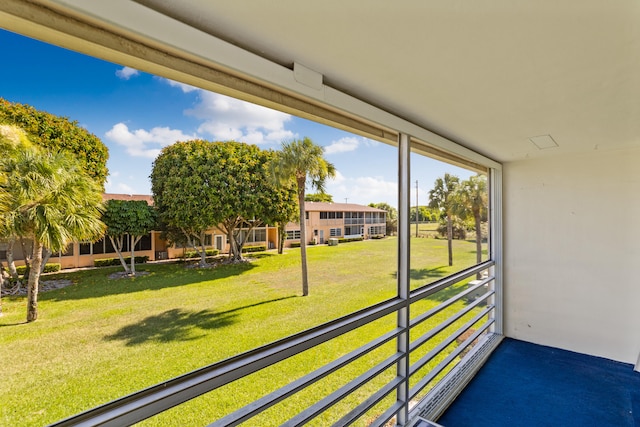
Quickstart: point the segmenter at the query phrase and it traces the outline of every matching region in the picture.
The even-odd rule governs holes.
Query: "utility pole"
[[[345,200],[345,205],[348,201],[348,198],[343,199]]]
[[[416,237],[419,237],[419,215],[418,196],[418,180],[416,180],[416,209],[415,213],[416,213],[415,217],[416,221]]]

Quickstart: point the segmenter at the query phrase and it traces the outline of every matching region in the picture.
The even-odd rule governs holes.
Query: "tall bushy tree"
[[[155,209],[143,200],[108,200],[105,204],[105,210],[102,216],[102,220],[106,226],[106,233],[117,253],[126,274],[135,276],[135,246],[143,237],[153,230],[156,225],[156,220]],[[126,239],[128,239],[129,247],[131,252],[130,267],[126,264],[122,253]]]
[[[215,180],[215,166],[209,161],[207,153],[210,143],[203,140],[192,140],[194,141],[179,142],[164,148],[154,162],[151,175],[152,191],[160,222],[165,228],[171,231],[169,237],[173,236],[172,241],[180,241],[175,236],[179,230],[189,244],[201,254],[200,267],[206,266],[206,254],[204,244],[205,231],[218,223],[219,216],[216,211],[218,207],[209,200],[218,191],[211,180]]]
[[[21,147],[14,155],[0,158],[0,172],[3,176],[0,185],[0,219],[3,229],[16,236],[29,238],[33,241],[32,266],[27,285],[27,322],[35,321],[38,317],[37,302],[39,282],[44,248],[48,248],[54,252],[62,250],[73,240],[94,240],[104,232],[104,225],[100,220],[102,205],[102,188],[92,177],[88,176],[75,158],[64,152],[51,152],[38,147]]]
[[[23,104],[10,102],[0,97],[0,124],[14,125],[23,130],[33,144],[43,147],[53,152],[64,151],[76,158],[82,170],[97,182],[102,189],[108,174],[107,166],[108,154],[108,149],[100,139],[86,130],[75,121],[38,110],[31,106]]]
[[[454,195],[459,183],[459,178],[446,172],[444,176],[437,178],[434,184],[434,188],[429,193],[429,207],[441,211],[446,216],[447,226],[448,254],[448,265],[453,266],[453,251],[452,247],[453,231],[453,217],[455,212]]]
[[[488,200],[487,177],[486,175],[479,174],[462,181],[458,187],[454,196],[454,209],[458,215],[462,218],[472,217],[474,221],[477,259],[478,264],[482,261],[482,236],[481,223],[486,220],[488,212]]]
[[[295,182],[297,188],[300,228],[300,246],[302,269],[302,290],[303,296],[307,296],[309,292],[306,246],[307,242],[305,222],[305,194],[307,183],[319,192],[324,194],[326,179],[335,176],[335,166],[323,158],[324,151],[322,147],[317,145],[308,137],[283,143],[278,159],[272,165],[272,175],[274,180],[285,185]]]
[[[9,158],[14,157],[22,150],[32,146],[25,133],[19,128],[13,125],[6,125],[0,124],[0,158]],[[7,241],[7,248],[6,252],[8,276],[16,282],[20,287],[19,277],[16,267],[14,257],[14,249],[17,239],[17,237],[12,229],[2,222],[0,222],[0,239]],[[0,201],[5,206],[0,206],[0,212],[6,212],[9,208],[9,200],[6,196],[10,193],[6,190],[4,192],[5,199]],[[8,177],[5,173],[0,176],[0,185],[7,189],[8,183]],[[0,282],[5,281],[1,277]]]
[[[378,203],[370,203],[369,206],[372,207],[385,210],[386,212],[386,231],[387,235],[391,235],[397,233],[397,225],[398,217],[397,209],[385,202]]]
[[[265,224],[277,222],[281,209],[280,203],[296,203],[290,192],[283,192],[268,180],[268,166],[274,156],[273,152],[262,150],[256,146],[233,141],[225,142],[211,142],[199,140],[177,143],[164,149],[154,163],[151,176],[154,201],[162,222],[172,230],[181,230],[187,236],[200,243],[201,265],[205,265],[204,234],[207,229],[218,226],[226,233],[230,247],[229,255],[232,260],[242,260],[242,248],[251,229]]]
[[[219,204],[220,225],[222,230],[227,233],[230,248],[229,259],[235,261],[243,260],[242,249],[252,229],[256,227],[288,221],[295,206],[295,193],[292,187],[278,187],[270,180],[269,167],[277,154],[272,151],[262,150],[255,145],[236,142],[214,143],[214,148],[210,153],[212,160],[216,165],[223,164],[217,174],[220,183],[226,185],[225,190],[217,193],[217,197],[213,202]]]
[[[333,199],[332,195],[325,193],[313,193],[309,194],[305,194],[305,201],[314,202],[320,202],[333,203]]]
[[[28,105],[10,102],[0,97],[0,124],[6,124],[16,126],[24,131],[32,143],[52,152],[66,152],[75,158],[84,172],[93,179],[103,189],[108,173],[106,165],[108,158],[108,149],[99,138],[89,132],[74,121],[45,112]],[[42,269],[52,252],[50,248],[44,247]],[[9,239],[8,257],[13,255],[13,247],[17,241]],[[10,271],[15,270],[15,264],[9,260]],[[25,261],[30,268],[29,259],[26,255]]]

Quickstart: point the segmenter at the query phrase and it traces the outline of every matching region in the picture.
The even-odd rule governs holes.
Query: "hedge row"
[[[94,266],[97,267],[113,266],[117,266],[121,265],[120,258],[107,258],[105,259],[98,259],[94,260]],[[141,264],[145,263],[149,260],[149,256],[135,256],[135,264]],[[130,265],[131,257],[124,257],[125,262]]]
[[[196,251],[186,251],[184,254],[183,258],[197,258],[201,256],[200,252]],[[215,249],[207,249],[205,250],[206,256],[215,256],[219,254],[219,250]]]
[[[363,241],[364,239],[364,237],[356,237],[354,238],[338,238],[338,242],[341,243],[346,243],[356,241]]]
[[[362,237],[356,237],[352,238],[337,238],[339,243],[345,243],[357,241],[362,241],[365,239]],[[290,247],[293,248],[299,248],[300,246],[300,242],[291,242]],[[377,235],[375,236],[371,236],[371,238],[382,238],[385,236],[381,235]],[[309,241],[308,246],[314,246],[315,244],[314,242],[310,242]],[[327,239],[325,243],[326,244],[328,244],[329,240]]]
[[[56,272],[60,271],[61,267],[61,263],[47,263],[43,271],[45,273],[49,273]],[[17,265],[16,270],[19,275],[24,275],[26,271],[26,266],[22,265],[24,266],[18,266]]]
[[[247,246],[243,247],[242,252],[245,253],[250,253],[255,252],[266,251],[267,249],[266,245],[257,245],[253,246]]]

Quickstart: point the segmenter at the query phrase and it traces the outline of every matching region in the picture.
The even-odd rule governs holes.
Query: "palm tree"
[[[453,266],[453,254],[452,250],[454,206],[454,193],[459,184],[459,178],[446,172],[443,178],[437,178],[435,182],[434,187],[429,193],[429,207],[440,210],[440,211],[445,213],[446,217],[447,225],[448,253],[448,265]]]
[[[312,187],[321,193],[324,193],[326,179],[335,176],[335,166],[323,158],[323,148],[314,144],[310,138],[305,137],[301,140],[295,140],[288,142],[284,142],[277,158],[272,165],[272,174],[275,181],[283,184],[294,181],[297,187],[300,229],[300,246],[302,269],[302,280],[303,296],[308,296],[308,278],[306,248],[307,242],[305,222],[305,193],[308,177]]]
[[[482,262],[482,239],[481,222],[486,219],[488,208],[488,200],[487,179],[486,175],[477,174],[479,175],[472,176],[467,180],[461,182],[455,194],[455,209],[458,215],[464,218],[470,214],[473,215],[476,235],[476,245],[477,263]]]
[[[33,242],[32,266],[27,285],[27,322],[35,321],[38,315],[37,306],[37,298],[44,246],[54,252],[62,250],[73,240],[93,240],[104,233],[104,225],[100,220],[102,206],[101,187],[83,171],[76,159],[65,153],[51,153],[36,147],[22,147],[12,156],[0,158],[0,172],[4,177],[0,183],[0,222],[4,231],[17,236],[30,238]]]

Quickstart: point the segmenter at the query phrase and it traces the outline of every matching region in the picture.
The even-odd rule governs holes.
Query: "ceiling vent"
[[[560,147],[552,137],[548,134],[546,135],[542,135],[528,138],[538,149],[542,150]]]

